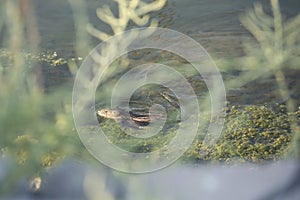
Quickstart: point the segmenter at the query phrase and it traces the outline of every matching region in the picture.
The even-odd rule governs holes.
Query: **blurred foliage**
[[[245,15],[241,16],[241,21],[245,28],[250,32],[253,38],[243,42],[244,48],[245,56],[235,59],[231,59],[220,61],[219,67],[226,71],[231,72],[238,73],[235,79],[225,81],[226,88],[241,88],[250,82],[254,82],[258,83],[269,78],[274,78],[277,90],[277,94],[279,94],[279,99],[284,102],[290,129],[291,135],[291,141],[285,155],[290,158],[291,157],[295,158],[300,156],[300,133],[299,120],[294,113],[299,112],[299,99],[297,99],[297,95],[291,93],[293,92],[297,92],[299,86],[295,85],[296,91],[291,91],[286,76],[287,72],[295,70],[295,71],[299,71],[300,53],[299,55],[300,39],[300,15],[287,19],[282,16],[278,0],[270,0],[271,8],[271,14],[264,11],[263,6],[258,2],[254,3],[254,8],[247,11]],[[291,97],[296,95],[296,99]],[[253,93],[253,97],[255,98],[255,93]]]
[[[0,131],[1,139],[0,141],[1,157],[8,157],[11,162],[19,164],[14,165],[9,174],[5,183],[1,183],[1,192],[7,192],[12,189],[10,184],[24,176],[29,177],[38,176],[41,171],[51,166],[57,161],[69,156],[73,156],[82,154],[84,148],[80,142],[72,123],[71,100],[71,88],[62,87],[51,93],[47,94],[43,92],[44,88],[39,79],[41,74],[41,66],[44,61],[56,63],[55,56],[51,55],[38,56],[33,53],[37,51],[37,44],[30,43],[30,39],[24,28],[28,15],[21,16],[20,8],[21,1],[7,1],[3,3],[5,10],[1,10],[1,25],[3,25],[0,31],[5,37],[1,38],[3,41],[0,59]],[[29,32],[31,27],[27,27],[27,32]],[[24,53],[26,51],[32,54]],[[39,38],[35,38],[37,42]]]
[[[1,139],[0,141],[1,157],[6,157],[13,163],[5,182],[1,184],[0,194],[9,192],[13,188],[12,185],[24,177],[34,177],[38,176],[58,161],[69,157],[85,158],[89,157],[79,139],[73,123],[71,95],[72,88],[66,85],[62,85],[53,91],[46,93],[43,83],[41,79],[43,64],[48,63],[52,66],[59,67],[67,63],[65,59],[58,58],[56,53],[44,54],[40,54],[38,46],[39,40],[33,6],[30,1],[12,1],[8,0],[1,3],[0,22],[1,45],[0,56],[0,104],[2,108],[0,111],[0,131]],[[158,10],[165,2],[165,0],[154,1],[148,5],[140,1],[131,1],[130,5],[124,6],[125,1],[120,1],[117,2],[122,6],[119,11],[123,13],[120,17],[120,27],[114,31],[126,28],[127,24],[130,19],[135,21],[139,24],[143,24],[149,22],[149,16],[145,15],[152,10]],[[78,43],[81,48],[80,44],[85,44],[84,48],[88,48],[86,44],[87,37],[80,30],[81,28],[77,27],[78,35]],[[81,17],[83,12],[77,12],[81,2],[72,0],[71,4],[76,13]],[[72,74],[76,73],[77,64],[73,59],[68,62]],[[132,9],[139,8],[139,13],[135,16],[127,16],[128,12],[125,10],[129,8]],[[105,22],[110,12],[108,8],[106,8],[105,16],[101,14]],[[85,21],[81,20],[77,25],[81,27]],[[80,55],[86,51],[77,49]],[[127,20],[122,22],[122,17]],[[78,17],[74,16],[78,21]]]
[[[247,77],[251,77],[252,78],[260,76],[265,77],[270,76],[274,76],[276,81],[279,93],[283,99],[287,99],[286,104],[287,113],[292,113],[297,111],[297,104],[299,104],[298,100],[294,100],[291,96],[285,75],[284,70],[295,69],[299,70],[300,53],[300,15],[285,21],[282,16],[278,0],[270,0],[272,11],[272,15],[269,15],[264,12],[262,5],[258,3],[254,4],[254,9],[249,11],[246,16],[242,17],[241,21],[254,37],[257,41],[258,45],[247,43],[245,44],[246,56],[243,60],[243,69],[249,70],[243,74]],[[293,136],[290,147],[289,156],[298,157],[300,156],[300,150],[299,146],[300,142],[300,128],[298,124],[299,119],[298,119],[293,115],[289,115],[289,118],[291,129]]]

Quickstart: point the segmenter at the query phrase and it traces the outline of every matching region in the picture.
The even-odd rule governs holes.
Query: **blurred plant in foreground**
[[[43,92],[43,87],[39,82],[41,74],[40,69],[42,63],[30,58],[23,52],[26,51],[35,54],[38,50],[38,34],[35,34],[37,29],[36,24],[33,23],[34,15],[30,1],[12,1],[8,0],[1,3],[3,6],[1,10],[0,27],[0,33],[3,34],[1,47],[4,48],[0,56],[0,133],[1,137],[0,144],[0,157],[7,157],[9,161],[13,163],[10,170],[10,174],[6,174],[5,183],[1,183],[1,188],[0,193],[7,192],[12,189],[11,184],[25,176],[28,177],[39,176],[40,172],[53,165],[55,161],[74,154],[78,151],[82,151],[81,144],[73,128],[70,99],[70,91],[63,87],[52,93],[47,94]]]
[[[1,157],[7,157],[13,164],[9,174],[7,174],[5,183],[1,185],[0,194],[8,192],[12,188],[12,184],[24,177],[37,177],[41,172],[50,167],[58,160],[72,156],[80,156],[85,155],[85,150],[78,137],[74,127],[71,106],[71,88],[63,86],[49,93],[43,92],[43,87],[39,80],[41,73],[40,69],[42,62],[30,59],[24,51],[34,54],[38,52],[38,36],[33,7],[30,1],[12,1],[8,0],[2,3],[0,23],[0,33],[4,35],[0,40],[4,42],[0,47],[5,49],[0,52],[0,104],[2,108],[0,111],[0,132],[1,138],[0,143]],[[112,14],[108,7],[105,7],[103,13],[97,12],[100,18],[111,25],[115,33],[125,30],[130,19],[139,25],[147,24],[149,20],[147,13],[161,8],[167,0],[160,0],[147,4],[137,0],[128,1],[118,0],[119,8],[119,18],[113,18]],[[85,48],[88,48],[86,44],[87,38],[81,30],[81,23],[85,23],[84,18],[77,24],[78,42],[77,52],[85,43]],[[73,8],[79,10],[80,1],[70,1]],[[75,12],[74,18],[79,20],[79,17],[85,15],[80,12]],[[89,26],[88,28],[92,35],[97,35],[97,31]],[[101,33],[98,39],[104,39],[107,34]],[[69,69],[75,74],[76,70],[74,67]]]
[[[288,70],[295,69],[299,70],[300,53],[300,15],[284,21],[280,11],[278,0],[271,0],[272,16],[265,13],[261,4],[256,2],[254,5],[254,9],[247,12],[247,14],[241,17],[241,21],[245,28],[250,31],[254,38],[258,43],[252,41],[245,44],[245,50],[246,56],[239,59],[237,70],[241,71],[238,77],[238,81],[234,80],[228,81],[227,84],[230,87],[240,87],[249,82],[261,78],[265,78],[274,76],[277,84],[278,93],[281,97],[281,99],[286,100],[287,113],[295,113],[297,110],[297,102],[291,98],[289,89],[284,72]],[[287,156],[300,157],[300,136],[299,119],[293,114],[289,114],[290,125],[293,138],[288,151]],[[233,62],[231,61],[229,69],[233,69]]]

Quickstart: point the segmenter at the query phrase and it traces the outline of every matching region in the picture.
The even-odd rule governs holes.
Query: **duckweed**
[[[175,127],[169,127],[168,129],[164,130],[163,130],[156,135],[152,137],[143,139],[131,136],[123,132],[118,126],[114,120],[109,120],[109,119],[100,124],[103,131],[107,136],[110,141],[114,144],[125,150],[138,153],[144,153],[154,151],[159,149],[163,147],[169,143],[175,135],[176,134]],[[127,130],[125,131],[129,131],[131,130]]]
[[[258,162],[278,159],[282,156],[290,141],[291,137],[290,123],[289,122],[288,115],[283,112],[276,112],[266,106],[249,105],[247,106],[231,106],[228,111],[222,134],[217,143],[211,147],[203,147],[200,140],[196,142],[196,146],[191,148],[186,154],[193,154],[197,160],[215,160],[227,162],[239,161],[242,162],[246,161],[251,162]],[[205,151],[208,152],[203,158],[198,152],[201,151]]]
[[[289,123],[288,114],[281,112],[276,112],[271,108],[267,106],[247,105],[249,106],[239,106],[235,105],[228,108],[224,127],[221,136],[216,144],[212,146],[206,146],[202,143],[205,130],[201,129],[193,144],[183,156],[181,160],[185,162],[204,161],[213,161],[230,163],[233,162],[259,162],[279,159],[285,151],[291,139],[291,132]],[[168,130],[163,130],[155,136],[145,139],[141,139],[135,138],[124,133],[113,120],[105,119],[101,124],[102,129],[113,143],[126,150],[139,153],[149,152],[157,150],[168,144],[176,134],[177,126],[168,126]],[[299,118],[299,111],[295,113]],[[179,144],[178,148],[182,148]]]

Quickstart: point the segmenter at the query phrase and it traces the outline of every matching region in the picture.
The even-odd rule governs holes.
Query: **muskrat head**
[[[117,118],[119,116],[119,112],[115,110],[107,109],[102,109],[98,110],[97,114],[102,117],[113,119]]]

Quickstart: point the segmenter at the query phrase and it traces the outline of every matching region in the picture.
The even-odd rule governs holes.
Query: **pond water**
[[[244,55],[241,42],[252,37],[241,24],[239,18],[248,9],[252,8],[254,0],[169,0],[167,6],[160,11],[155,12],[151,15],[159,20],[161,27],[165,27],[185,33],[200,43],[214,59],[233,57],[239,57]],[[59,56],[65,58],[76,57],[75,50],[75,32],[73,15],[71,7],[68,0],[56,0],[48,1],[34,0],[39,29],[41,36],[41,47],[43,51],[57,52]],[[276,90],[274,78],[271,78],[262,83],[249,83],[246,90],[240,90],[240,88],[236,88],[229,94],[228,98],[237,102],[246,104],[257,103],[262,103],[268,101],[281,101],[281,99],[276,99],[272,93]],[[89,21],[99,29],[109,32],[109,27],[100,21],[96,15],[96,9],[106,4],[112,6],[114,12],[116,10],[116,6],[113,1],[105,0],[98,1],[94,0],[86,0],[82,10],[87,13]],[[295,0],[281,0],[281,9],[285,17],[290,17],[296,15],[300,10],[300,2]],[[299,70],[286,73],[293,91],[299,91],[298,84]],[[59,81],[60,70],[64,71],[66,68],[57,68],[57,73],[49,72],[47,79],[49,81],[48,86],[55,82]],[[266,10],[270,13],[270,8],[269,1],[262,1]],[[96,46],[100,41],[93,39],[92,46]],[[296,93],[293,98],[297,99],[300,95]],[[151,57],[147,60],[158,61]],[[61,80],[65,82],[65,74]],[[258,86],[260,89],[257,93]]]
[[[203,36],[202,32],[208,33],[221,37],[230,36],[242,35],[247,33],[239,21],[239,16],[253,6],[254,0],[168,0],[168,5],[159,13],[152,14],[161,21],[161,25],[187,34],[191,36],[196,40],[200,40]],[[42,40],[41,45],[43,49],[59,51],[64,56],[72,55],[74,53],[75,35],[73,15],[71,7],[68,0],[56,0],[48,1],[34,0],[39,27]],[[107,5],[116,6],[108,0],[85,0],[85,6],[81,9],[88,14],[89,20],[94,25],[102,30],[108,30],[108,27],[98,20],[95,9]],[[281,0],[281,9],[284,15],[290,17],[300,12],[300,5],[299,1],[293,0]],[[267,9],[270,9],[267,1],[262,1]]]

